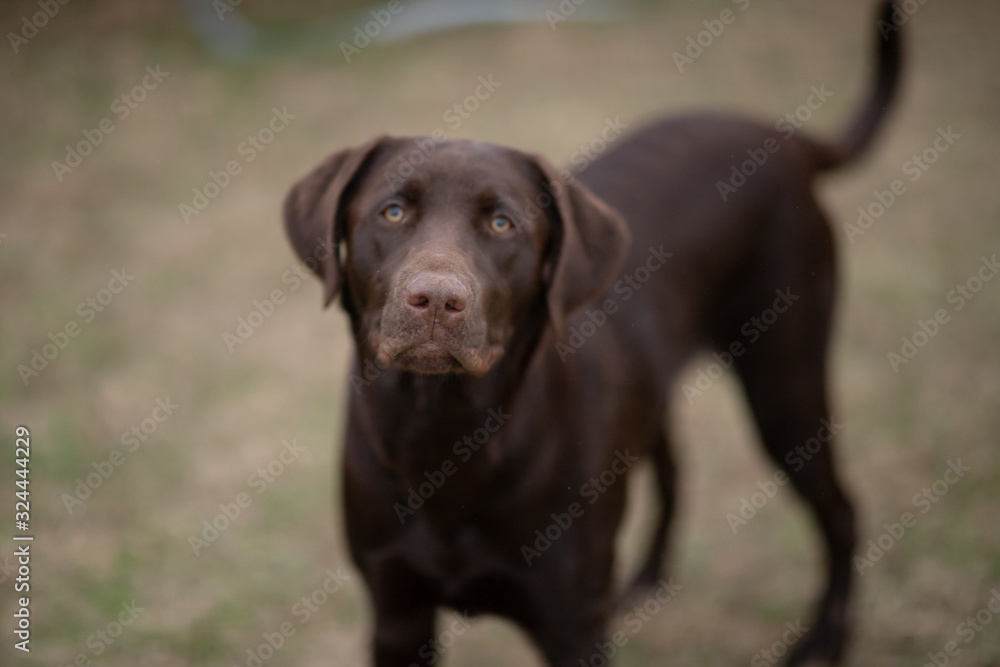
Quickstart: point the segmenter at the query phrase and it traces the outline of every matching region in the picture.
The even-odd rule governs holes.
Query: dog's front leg
[[[414,582],[401,582],[396,576],[388,575],[397,581],[376,583],[372,587],[375,610],[374,667],[409,667],[413,665],[430,666],[436,663],[437,653],[434,646],[435,610],[432,595]]]

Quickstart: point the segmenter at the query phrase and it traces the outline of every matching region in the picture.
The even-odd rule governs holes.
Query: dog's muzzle
[[[377,353],[380,364],[425,374],[464,373],[479,375],[487,372],[502,352],[502,346],[487,344],[487,327],[477,284],[472,276],[455,271],[423,269],[405,271],[395,280],[383,312]]]

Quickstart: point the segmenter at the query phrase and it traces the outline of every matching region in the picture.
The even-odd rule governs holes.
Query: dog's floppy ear
[[[360,146],[337,152],[325,160],[310,173],[293,185],[285,199],[283,209],[285,230],[298,256],[325,283],[324,306],[329,306],[341,289],[342,276],[339,245],[342,240],[342,230],[337,222],[341,217],[341,200],[345,190],[357,174],[365,160],[385,137],[377,137]]]
[[[544,157],[536,156],[536,161],[547,182],[545,189],[552,194],[560,225],[554,232],[555,246],[547,297],[549,317],[557,337],[561,338],[565,330],[565,320],[573,311],[599,295],[611,282],[623,264],[631,239],[623,217],[607,205],[583,185],[571,179],[565,183],[559,173]]]

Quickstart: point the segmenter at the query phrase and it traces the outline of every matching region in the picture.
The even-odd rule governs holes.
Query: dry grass
[[[730,2],[640,9],[636,20],[615,24],[474,28],[372,47],[347,66],[332,39],[304,46],[296,29],[321,11],[297,2],[294,15],[270,16],[268,52],[252,62],[226,65],[204,55],[181,16],[119,2],[69,4],[19,55],[0,58],[0,196],[5,205],[0,221],[0,431],[10,443],[15,424],[32,427],[34,652],[27,658],[10,650],[11,577],[3,576],[1,664],[65,665],[83,653],[97,665],[246,665],[246,650],[287,621],[297,630],[266,665],[364,665],[370,613],[356,577],[303,624],[292,605],[322,584],[327,568],[350,567],[342,537],[336,468],[350,344],[342,315],[320,312],[318,283],[292,290],[281,278],[294,262],[279,225],[279,203],[289,184],[330,151],[382,132],[424,134],[446,125],[441,114],[473,90],[478,76],[492,73],[503,86],[454,133],[531,149],[562,163],[612,116],[636,125],[660,113],[705,106],[738,109],[772,121],[805,101],[810,85],[824,83],[836,94],[808,124],[813,133],[835,132],[857,103],[869,74],[870,3],[754,2],[692,66],[678,74],[670,55]],[[1000,248],[997,180],[1000,13],[982,1],[928,2],[907,26],[909,55],[903,96],[869,160],[818,184],[838,227],[902,173],[902,163],[931,144],[938,127],[952,127],[962,138],[863,236],[841,244],[843,283],[834,360],[836,417],[845,424],[839,455],[864,515],[865,542],[913,506],[911,498],[959,458],[972,469],[859,581],[852,665],[919,665],[945,645],[1000,585],[1000,458],[998,444],[1000,281],[989,282],[910,363],[893,374],[885,356],[946,302],[946,293]],[[780,635],[785,621],[805,616],[819,577],[815,532],[787,488],[734,537],[724,518],[773,471],[759,453],[734,384],[726,379],[690,407],[678,394],[676,432],[685,473],[672,572],[684,591],[626,646],[619,664],[727,665],[748,660]],[[64,182],[57,182],[49,164],[107,115],[112,100],[140,81],[145,66],[160,64],[170,75]],[[238,151],[240,141],[266,124],[276,106],[297,117],[189,226],[177,209]],[[486,618],[460,639],[445,664],[494,666],[538,664],[516,629]],[[61,499],[167,396],[181,407],[70,515]],[[40,376],[24,386],[15,369],[71,319],[83,330]],[[289,297],[248,341],[229,353],[221,337],[276,287]],[[197,558],[187,538],[244,490],[253,503]],[[1000,664],[1000,618],[965,644],[953,665]],[[122,266],[136,278],[92,323],[83,323],[76,304],[99,291]],[[133,598],[145,611],[100,657],[87,642]],[[259,496],[247,478],[277,456],[286,437],[306,448]],[[622,546],[628,564],[641,545],[646,489],[640,484]],[[0,13],[6,33],[34,5],[26,3]],[[12,455],[0,457],[0,485],[11,488]]]

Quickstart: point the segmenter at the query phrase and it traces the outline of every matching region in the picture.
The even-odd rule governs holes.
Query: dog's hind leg
[[[770,457],[788,475],[796,491],[808,505],[822,532],[827,554],[827,581],[807,634],[797,641],[786,664],[797,667],[815,659],[822,664],[835,664],[841,659],[847,635],[848,604],[852,575],[852,557],[855,544],[855,515],[835,469],[834,436],[840,429],[829,410],[827,392],[827,351],[834,295],[833,262],[827,234],[818,234],[810,241],[799,239],[797,254],[784,253],[785,261],[764,261],[764,270],[737,297],[743,315],[754,312],[770,324],[735,362],[763,444]],[[818,212],[812,221],[798,220],[799,229],[822,223]],[[730,336],[740,336],[737,331],[729,329]]]
[[[805,664],[808,659],[815,658],[834,664],[840,660],[847,631],[847,604],[852,575],[851,559],[855,542],[855,523],[853,509],[836,475],[833,456],[833,434],[838,429],[827,408],[822,382],[823,360],[773,359],[767,366],[743,365],[740,369],[747,395],[767,451],[774,460],[788,475],[796,490],[809,506],[822,531],[828,556],[826,589],[817,607],[811,628],[804,641],[799,642],[788,661],[789,666]]]

